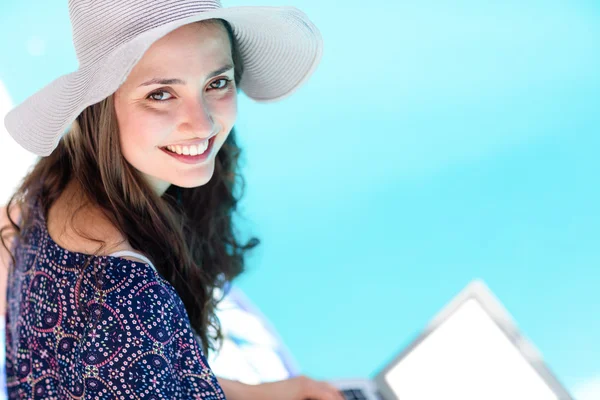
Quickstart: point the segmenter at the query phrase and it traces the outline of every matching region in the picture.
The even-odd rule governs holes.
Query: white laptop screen
[[[510,399],[515,400],[558,400],[557,396],[515,346],[475,299],[471,298],[465,302],[437,328],[387,372],[385,380],[397,397],[403,400],[442,399],[480,400]]]

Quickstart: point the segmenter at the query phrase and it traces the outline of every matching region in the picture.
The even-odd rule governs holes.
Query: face
[[[153,44],[134,68],[122,86],[115,92],[114,101],[119,130],[121,150],[126,160],[143,175],[160,196],[172,184],[182,187],[190,188],[206,184],[213,175],[216,156],[233,127],[237,114],[237,92],[235,87],[231,45],[225,27],[218,23],[195,23],[181,27],[165,36]]]

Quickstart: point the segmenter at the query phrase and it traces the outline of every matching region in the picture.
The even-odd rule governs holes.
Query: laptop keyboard
[[[344,396],[346,400],[367,400],[367,398],[364,394],[362,390],[356,389],[344,389],[346,390],[341,390],[341,392]]]

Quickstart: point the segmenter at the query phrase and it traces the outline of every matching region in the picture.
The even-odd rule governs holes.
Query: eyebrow
[[[166,78],[154,78],[138,86],[146,86],[158,84],[163,85],[172,85],[174,84],[185,85],[186,81],[176,78],[164,79]],[[212,72],[208,76],[209,79],[215,76],[228,71],[234,68],[234,65],[228,64]]]

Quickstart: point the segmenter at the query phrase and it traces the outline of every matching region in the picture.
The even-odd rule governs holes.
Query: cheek
[[[236,121],[237,117],[237,101],[231,101],[222,104],[219,110],[219,121],[223,126],[223,133],[219,134],[220,138],[220,146],[225,142],[231,131]]]
[[[121,144],[124,154],[132,154],[138,151],[143,152],[154,150],[164,137],[171,130],[173,123],[165,116],[159,116],[155,114],[134,109],[130,109],[126,114],[126,117],[119,121],[120,139]]]
[[[227,125],[227,128],[231,128],[235,123],[237,116],[237,102],[235,96],[232,101],[224,102],[220,108],[219,113],[222,117],[223,123]]]

